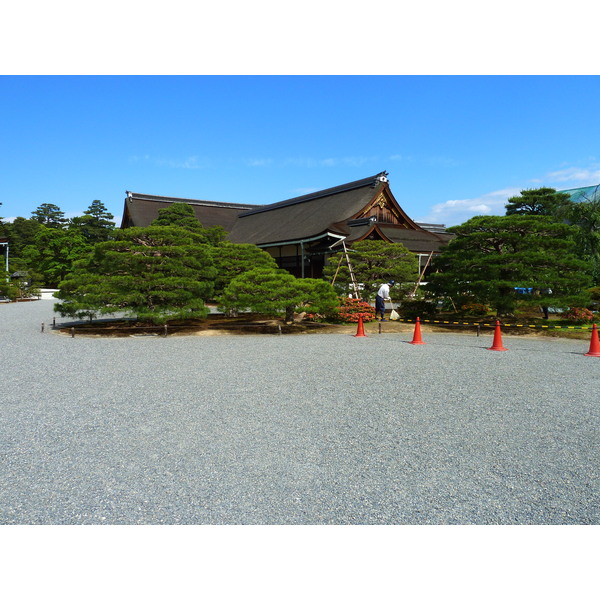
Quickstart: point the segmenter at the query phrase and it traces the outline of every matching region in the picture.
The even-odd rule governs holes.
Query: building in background
[[[148,226],[158,217],[158,211],[175,202],[181,202],[191,205],[199,221],[207,228],[218,224],[228,231],[228,239],[233,242],[254,244],[270,253],[281,267],[298,277],[321,278],[324,264],[329,255],[342,249],[342,242],[349,246],[360,240],[381,240],[391,243],[400,243],[419,257],[421,269],[425,268],[429,261],[452,238],[443,225],[417,223],[406,214],[392,193],[386,171],[376,175],[331,188],[268,205],[249,205],[155,196],[127,192],[121,227]]]

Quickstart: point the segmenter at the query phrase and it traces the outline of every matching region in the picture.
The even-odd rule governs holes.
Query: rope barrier
[[[593,326],[577,326],[525,324],[500,323],[502,327],[531,328],[554,329],[585,330],[591,330]],[[496,323],[476,322],[446,321],[420,319],[421,323],[437,324],[444,325],[470,326],[487,327],[494,328]],[[417,320],[399,319],[399,321],[409,323],[415,323]]]
[[[162,335],[166,337],[169,333],[184,329],[191,330],[193,327],[182,325],[150,325],[142,327],[115,327],[113,333],[147,335]],[[495,323],[464,321],[436,320],[427,319],[420,319],[421,324],[439,325],[442,326],[476,327],[478,330],[483,327],[491,328],[495,328]],[[500,323],[502,328],[534,329],[592,330],[593,326],[584,326],[549,325],[529,324]],[[69,327],[68,325],[62,326],[54,321],[52,329],[60,329],[67,330],[73,338],[76,331],[82,333],[95,333],[102,334],[107,332],[100,327]],[[273,324],[267,324],[257,323],[252,327],[261,328],[274,328]],[[397,319],[396,322],[411,323],[416,323],[416,319]],[[46,325],[42,322],[41,331],[43,333]],[[277,332],[281,334],[281,327],[279,324]],[[381,324],[378,325],[381,333]]]

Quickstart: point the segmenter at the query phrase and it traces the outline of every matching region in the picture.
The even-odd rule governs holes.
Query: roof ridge
[[[223,202],[207,200],[172,197],[136,193],[127,190],[126,189],[127,199],[136,199],[160,202],[183,202],[191,204],[206,206],[216,206],[226,208],[250,208],[262,206],[260,205],[245,203],[239,203]]]
[[[376,174],[376,175],[333,187],[289,199],[275,203],[260,206],[255,209],[250,210],[243,214],[239,215],[240,218],[255,214],[272,210],[336,194],[355,189],[369,185],[373,185],[378,181],[387,181],[386,176],[389,174],[385,171]]]

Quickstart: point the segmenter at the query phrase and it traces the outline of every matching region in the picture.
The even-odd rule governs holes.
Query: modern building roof
[[[600,183],[599,185],[568,189],[564,190],[558,190],[562,193],[567,193],[571,196],[570,200],[574,202],[596,201],[600,199]]]

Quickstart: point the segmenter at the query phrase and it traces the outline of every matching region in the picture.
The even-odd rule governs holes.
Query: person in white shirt
[[[391,288],[396,281],[392,280],[387,283],[383,283],[380,287],[377,293],[376,298],[376,304],[375,309],[376,315],[379,314],[381,315],[381,321],[386,321],[385,316],[385,302],[390,300],[389,293]]]

